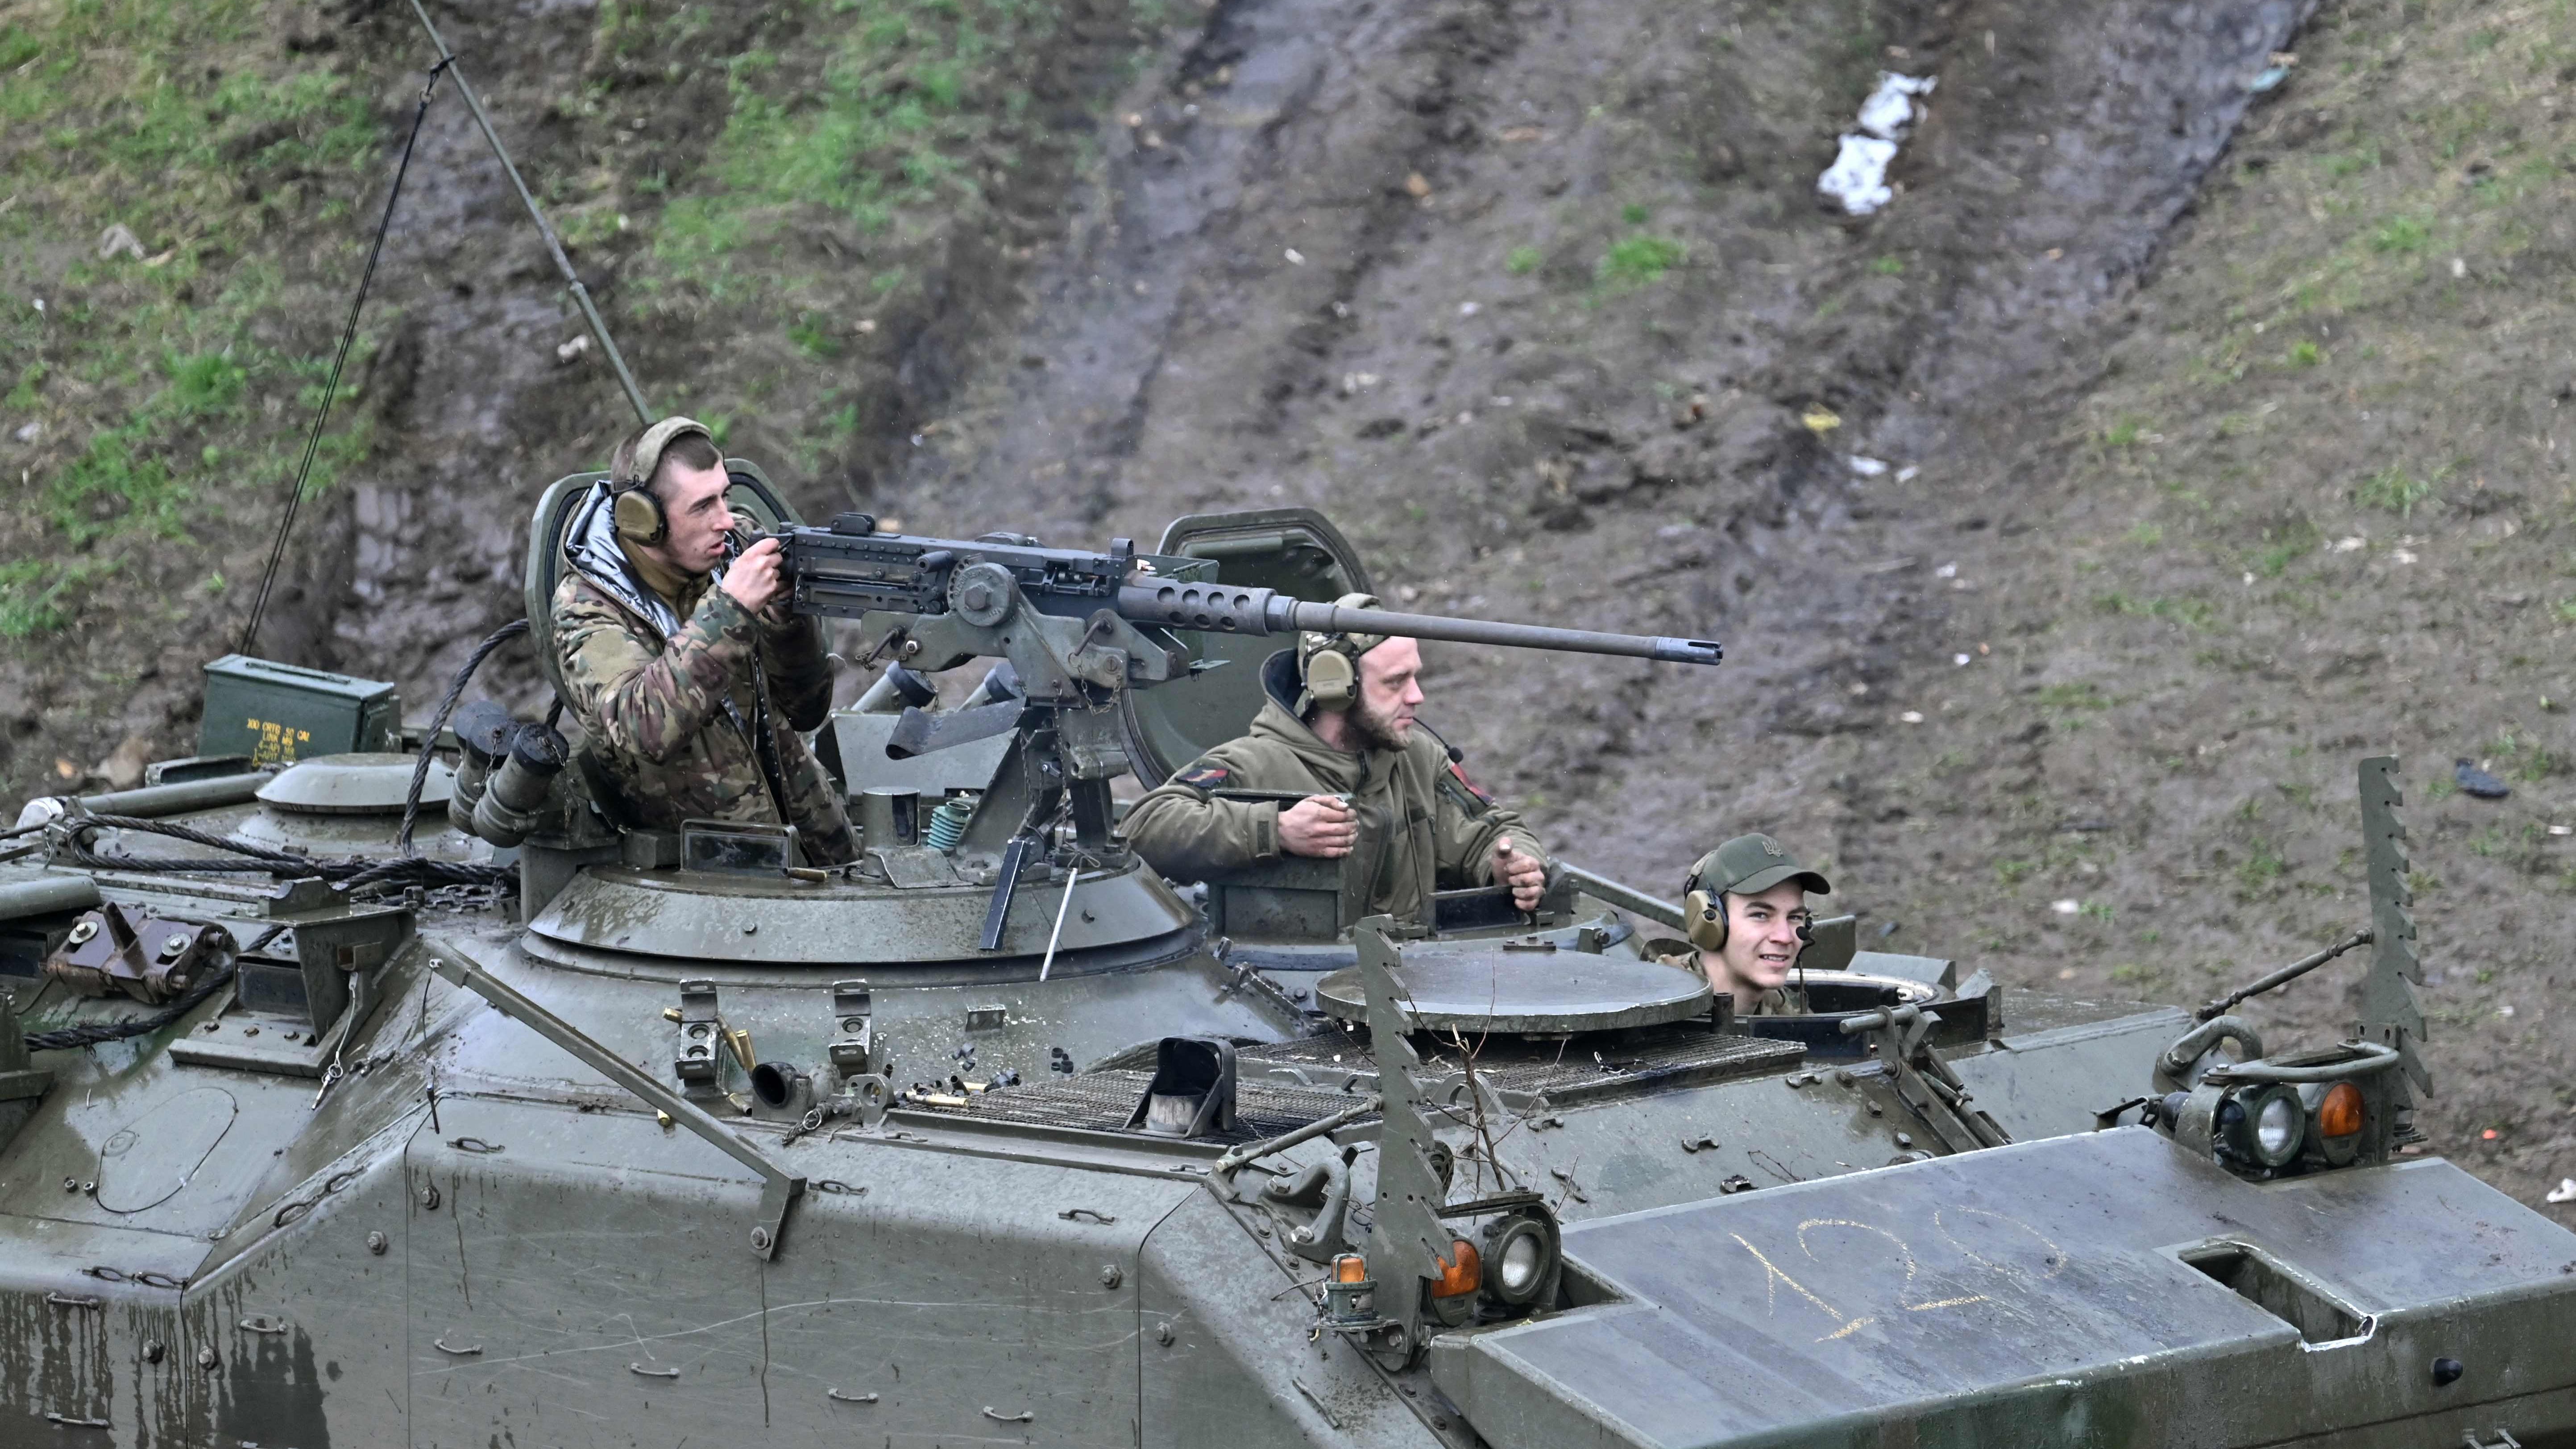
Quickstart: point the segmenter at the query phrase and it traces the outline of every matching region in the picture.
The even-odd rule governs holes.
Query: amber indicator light
[[[1355,1254],[1345,1254],[1337,1257],[1334,1262],[1334,1278],[1337,1283],[1353,1284],[1367,1281],[1367,1266],[1363,1256]]]
[[[2362,1092],[2352,1082],[2337,1083],[2323,1097],[2317,1112],[2317,1127],[2321,1136],[2332,1138],[2348,1137],[2363,1131],[2364,1107]]]
[[[1442,1273],[1432,1296],[1446,1298],[1476,1292],[1481,1284],[1482,1273],[1480,1257],[1474,1245],[1464,1239],[1453,1239],[1451,1253],[1442,1260]]]

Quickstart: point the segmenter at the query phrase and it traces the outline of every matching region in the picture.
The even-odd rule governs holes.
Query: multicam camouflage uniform
[[[1418,724],[1404,750],[1350,754],[1323,743],[1290,706],[1297,689],[1293,657],[1284,650],[1265,664],[1262,677],[1270,696],[1246,735],[1216,747],[1133,805],[1121,826],[1134,849],[1162,874],[1186,883],[1279,859],[1279,802],[1230,800],[1212,793],[1229,789],[1350,795],[1360,825],[1354,856],[1378,859],[1368,911],[1418,919],[1434,889],[1491,885],[1495,844],[1508,835],[1517,850],[1545,864],[1546,856],[1515,811],[1498,806],[1448,760],[1442,746]]]
[[[647,584],[648,570],[617,541],[603,489],[584,504],[567,531],[567,570],[552,602],[554,644],[570,710],[587,735],[586,747],[620,786],[637,825],[649,830],[675,831],[688,819],[767,823],[793,824],[808,863],[836,864],[854,860],[858,849],[837,787],[798,734],[816,728],[828,716],[831,680],[818,628],[810,617],[773,625],[748,613],[708,577],[660,579],[667,593]],[[760,703],[753,674],[755,650],[765,676],[770,734],[784,789],[784,802],[774,802],[752,739]]]

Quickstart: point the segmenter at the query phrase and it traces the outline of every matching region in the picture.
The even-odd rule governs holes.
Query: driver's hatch
[[[1318,512],[1304,507],[1179,517],[1167,527],[1154,553],[1211,560],[1222,584],[1270,588],[1303,601],[1329,602],[1345,593],[1370,591],[1366,570],[1349,542]],[[1224,663],[1167,686],[1124,692],[1131,756],[1142,784],[1156,786],[1208,749],[1244,733],[1264,701],[1259,666],[1270,654],[1290,644],[1285,639],[1180,631],[1203,660]]]

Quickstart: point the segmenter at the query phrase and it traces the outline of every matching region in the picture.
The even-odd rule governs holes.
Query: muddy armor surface
[[[1547,857],[1517,812],[1494,803],[1453,766],[1430,731],[1417,727],[1402,751],[1371,750],[1354,756],[1325,744],[1289,707],[1296,681],[1289,654],[1281,652],[1263,667],[1269,697],[1247,734],[1211,750],[1136,803],[1123,825],[1132,847],[1166,877],[1188,881],[1279,859],[1278,819],[1283,802],[1221,798],[1224,791],[1349,794],[1360,821],[1356,854],[1379,859],[1368,910],[1412,919],[1434,890],[1491,885],[1494,845],[1508,835],[1517,850],[1545,863]]]
[[[687,818],[766,823],[779,820],[754,744],[761,703],[754,661],[765,676],[768,728],[781,778],[785,823],[797,826],[807,859],[824,865],[854,860],[857,846],[837,789],[798,734],[821,725],[828,713],[831,679],[816,621],[801,616],[779,625],[756,619],[706,576],[677,580],[676,600],[651,587],[614,535],[608,509],[593,503],[572,524],[566,555],[571,566],[552,600],[555,645],[572,712],[642,828],[674,832]]]

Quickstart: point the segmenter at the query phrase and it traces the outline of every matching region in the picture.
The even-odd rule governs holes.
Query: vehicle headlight
[[[2306,1111],[2295,1090],[2277,1085],[2249,1094],[2242,1103],[2244,1114],[2240,1141],[2246,1155],[2268,1168],[2278,1168],[2293,1162],[2301,1147],[2306,1125]]]
[[[1542,1224],[1525,1217],[1508,1221],[1498,1230],[1484,1255],[1484,1287],[1491,1296],[1507,1304],[1519,1307],[1534,1299],[1544,1284],[1551,1266],[1552,1249]]]

